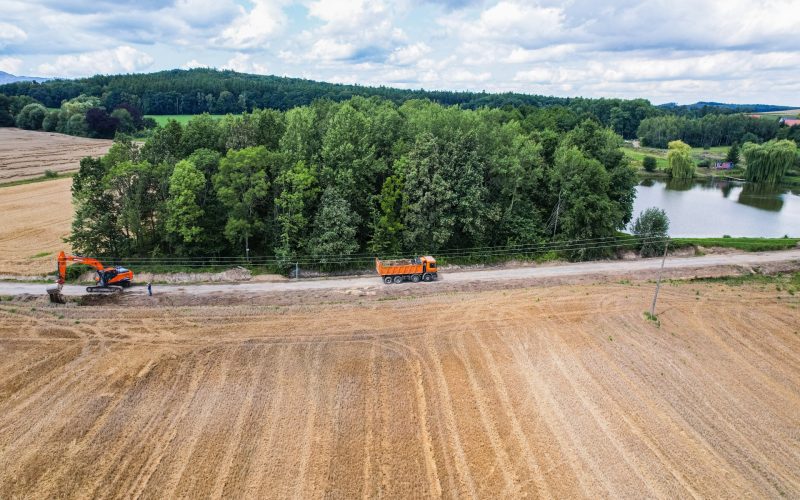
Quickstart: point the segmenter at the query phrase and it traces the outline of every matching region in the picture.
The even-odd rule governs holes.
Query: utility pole
[[[554,227],[553,236],[554,238],[557,232],[558,219],[560,210],[561,198],[561,197],[563,190],[560,190],[556,209],[555,216],[555,220]]]
[[[655,316],[655,309],[658,295],[660,287],[660,283],[664,267],[667,254],[669,240],[667,240],[665,244],[665,248],[660,269],[657,280],[657,284],[654,295],[653,300],[650,311],[651,318]]]
[[[299,264],[297,261],[295,264],[295,278],[299,280]]]

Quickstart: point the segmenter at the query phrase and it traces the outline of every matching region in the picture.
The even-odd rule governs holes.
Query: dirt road
[[[50,307],[43,298],[0,302],[0,497],[160,497],[343,498],[366,497],[593,498],[800,497],[800,297],[774,285],[669,284],[661,289],[660,328],[642,318],[651,285],[635,282],[444,294],[393,300],[365,297],[345,303],[298,303],[289,306],[203,305],[211,296],[194,297],[195,306],[165,307]]]
[[[601,261],[545,266],[444,273],[439,282],[420,284],[383,285],[377,276],[352,278],[307,280],[264,283],[173,285],[157,285],[157,293],[186,294],[205,294],[236,293],[249,294],[311,290],[351,289],[370,287],[433,287],[457,283],[502,281],[592,275],[622,274],[635,276],[639,273],[657,270],[661,265],[661,259],[641,259],[628,261]],[[703,269],[715,266],[757,266],[782,262],[800,261],[800,249],[784,251],[713,255],[694,257],[672,257],[667,259],[665,266],[667,270],[681,269],[686,270]],[[0,295],[43,294],[47,285],[7,282],[0,282]],[[84,295],[85,286],[67,285],[63,291],[65,295]],[[142,288],[132,288],[126,294],[143,294],[147,292]]]

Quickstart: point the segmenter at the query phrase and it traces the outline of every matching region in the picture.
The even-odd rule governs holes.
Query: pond
[[[719,237],[725,235],[736,237],[765,237],[800,236],[800,190],[777,186],[768,186],[718,179],[701,181],[689,180],[644,179],[637,187],[637,195],[634,205],[634,218],[644,209],[655,206],[665,210],[670,220],[670,235],[674,237]]]

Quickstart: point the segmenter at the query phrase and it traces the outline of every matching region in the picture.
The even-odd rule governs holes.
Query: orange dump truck
[[[429,282],[438,279],[436,260],[430,256],[423,256],[412,259],[392,260],[382,261],[376,258],[376,270],[386,285],[393,283],[398,284],[404,281],[410,281],[416,283],[423,281]]]

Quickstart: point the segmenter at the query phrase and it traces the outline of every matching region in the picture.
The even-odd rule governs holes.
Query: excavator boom
[[[58,255],[58,277],[57,286],[47,289],[51,302],[60,303],[66,303],[65,299],[61,291],[66,279],[66,270],[69,263],[78,263],[88,265],[96,269],[97,275],[95,279],[98,285],[87,287],[86,291],[90,293],[114,293],[121,292],[124,287],[130,286],[133,279],[133,271],[119,266],[113,267],[106,267],[98,259],[83,256],[69,255],[62,251]]]

